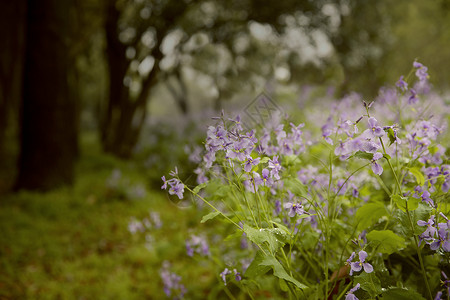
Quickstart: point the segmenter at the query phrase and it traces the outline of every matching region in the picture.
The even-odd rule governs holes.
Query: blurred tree
[[[70,13],[73,6],[73,0],[27,0],[27,17],[26,40],[25,63],[23,89],[24,93],[22,107],[20,140],[21,144],[21,151],[19,161],[19,174],[16,184],[16,188],[35,189],[44,190],[72,182],[74,161],[76,156],[76,146],[77,136],[76,107],[74,99],[70,94],[69,82],[71,35],[70,20]]]
[[[15,166],[16,147],[17,142],[15,138],[17,130],[18,118],[18,109],[21,98],[22,90],[22,74],[24,61],[23,57],[25,46],[25,35],[26,1],[2,1],[0,4],[0,35],[2,38],[2,45],[0,48],[0,158],[0,170],[5,171],[5,182],[0,177],[0,191],[4,185],[10,185],[11,175]],[[15,23],[15,27],[10,25]]]
[[[109,69],[109,100],[106,106],[101,127],[101,138],[104,150],[125,158],[130,156],[137,141],[146,116],[146,104],[152,90],[157,83],[168,78],[167,86],[183,112],[188,112],[188,107],[183,75],[183,66],[197,66],[197,70],[208,73],[217,89],[216,108],[220,108],[220,100],[224,98],[232,85],[250,78],[246,75],[253,72],[264,78],[272,70],[274,59],[266,56],[268,61],[254,64],[248,63],[254,57],[258,57],[255,47],[235,47],[238,39],[252,39],[257,42],[261,39],[276,37],[285,27],[284,16],[294,14],[299,11],[310,16],[309,27],[321,27],[325,16],[321,9],[325,1],[265,1],[263,6],[259,1],[253,0],[182,1],[178,0],[157,1],[143,0],[109,0],[106,6],[106,20],[105,25],[107,45],[107,57]],[[178,82],[179,89],[174,88],[173,82]],[[232,77],[240,79],[232,81]],[[203,45],[196,44],[199,40]]]

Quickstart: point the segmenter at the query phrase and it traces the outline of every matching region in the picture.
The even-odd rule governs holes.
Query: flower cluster
[[[172,179],[163,178],[163,188],[182,198],[185,187],[212,210],[204,218],[202,222],[221,217],[228,226],[222,228],[230,242],[235,239],[235,248],[231,249],[211,243],[212,252],[203,236],[191,235],[185,245],[188,256],[197,254],[215,262],[218,255],[227,267],[219,275],[225,286],[234,277],[235,284],[243,278],[258,281],[257,276],[275,276],[283,279],[281,289],[294,293],[305,286],[312,286],[317,283],[314,296],[304,289],[305,297],[326,298],[332,282],[341,297],[350,300],[358,299],[354,294],[372,298],[385,297],[384,292],[394,288],[385,284],[397,279],[392,274],[402,267],[394,258],[386,264],[395,247],[408,250],[405,255],[415,252],[420,259],[424,242],[443,261],[450,251],[450,222],[442,212],[446,195],[450,189],[450,167],[447,163],[447,147],[438,143],[446,129],[441,116],[430,117],[426,107],[419,106],[427,92],[428,69],[416,61],[413,66],[417,79],[412,83],[410,76],[400,77],[395,87],[382,89],[374,101],[366,103],[356,93],[328,106],[331,113],[323,114],[323,106],[316,108],[319,113],[302,112],[311,123],[295,125],[275,114],[259,128],[245,131],[240,116],[230,119],[222,112],[215,125],[208,127],[203,153],[194,147],[190,157],[199,164],[195,172],[199,185],[191,190],[183,185],[176,170],[171,173]],[[352,253],[346,262],[345,273],[349,270],[351,284],[334,281],[333,277],[324,281],[320,274],[339,274],[342,261],[334,253],[347,253],[348,243],[343,242],[342,235],[348,242],[355,237],[355,232],[362,232],[354,242],[360,251]],[[417,229],[413,217],[426,214],[427,221],[419,220],[416,225],[427,227],[419,237],[422,247],[410,238]],[[375,289],[364,284],[359,280],[386,276]],[[421,262],[421,273],[408,275],[411,281],[430,279]],[[247,286],[238,283],[233,289],[252,295]],[[245,259],[249,261],[245,267],[235,269],[229,266]],[[373,255],[381,259],[376,260],[376,269],[386,268],[391,272],[374,272]],[[439,268],[437,260],[427,261],[427,268]],[[395,218],[410,219],[405,222],[396,222]],[[427,286],[429,297],[433,291]],[[234,228],[237,232],[229,233],[230,228]],[[344,274],[346,282],[350,278]]]
[[[182,299],[187,291],[185,287],[181,282],[182,277],[174,273],[169,270],[171,264],[165,261],[160,271],[160,276],[164,286],[164,291],[167,297],[174,297],[171,299]]]
[[[417,221],[417,225],[422,226],[426,226],[426,229],[419,237],[421,241],[425,241],[425,243],[429,245],[431,250],[437,250],[441,249],[446,252],[450,252],[450,222],[448,218],[442,213],[439,214],[446,222],[438,223],[436,224],[435,220],[435,216],[433,215],[426,221],[421,220]]]
[[[178,199],[183,199],[184,189],[184,185],[180,180],[178,177],[178,171],[176,167],[175,166],[175,171],[171,171],[170,174],[173,178],[166,180],[165,176],[162,176],[163,185],[160,189],[167,189],[169,186],[169,194],[172,195],[176,195],[180,198]]]
[[[237,281],[241,281],[242,279],[240,272],[239,272],[235,269],[232,271],[227,268],[225,268],[220,274],[220,276],[222,279],[224,283],[224,285],[227,285],[227,276],[233,274],[234,274],[234,279]]]
[[[199,236],[193,235],[189,238],[191,239],[186,240],[186,249],[188,256],[194,256],[194,253],[197,253],[203,256],[206,256],[210,255],[209,246],[205,238]]]

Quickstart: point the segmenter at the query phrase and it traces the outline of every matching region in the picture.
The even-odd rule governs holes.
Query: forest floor
[[[163,261],[170,261],[174,269],[181,269],[193,279],[191,284],[199,288],[208,284],[197,278],[209,281],[215,276],[200,268],[185,269],[190,258],[186,256],[184,246],[189,226],[199,222],[202,212],[197,209],[180,209],[170,201],[164,193],[158,190],[149,190],[145,172],[135,161],[123,162],[102,154],[92,138],[87,138],[83,143],[82,155],[77,167],[77,179],[73,187],[67,187],[45,193],[24,192],[2,195],[0,201],[0,299],[159,299],[164,297],[161,280],[159,274]],[[163,226],[159,229],[154,222],[143,232],[131,233],[128,227],[133,217],[137,220],[149,219],[149,212],[158,212]]]

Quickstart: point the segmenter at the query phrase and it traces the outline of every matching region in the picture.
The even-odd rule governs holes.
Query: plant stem
[[[414,225],[411,218],[411,215],[408,208],[408,201],[406,201],[406,211],[407,215],[411,228],[416,248],[422,273],[427,288],[429,299],[433,299],[430,287],[428,281],[425,268],[422,257],[420,247],[418,242],[417,237],[414,232]],[[398,194],[402,197],[402,193],[401,186],[396,173],[391,163],[389,158],[386,156],[385,157],[392,172],[395,178],[398,189]],[[387,154],[386,151],[384,144],[381,137],[379,139],[381,143],[384,153],[385,154]]]

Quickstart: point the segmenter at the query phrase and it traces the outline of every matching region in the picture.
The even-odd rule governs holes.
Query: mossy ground
[[[123,162],[101,153],[93,138],[88,136],[83,138],[81,156],[77,166],[77,179],[74,185],[45,193],[20,192],[1,196],[0,203],[0,299],[160,299],[164,297],[159,271],[164,260],[170,261],[173,271],[183,274],[183,283],[189,288],[191,295],[205,293],[205,288],[216,282],[216,275],[205,267],[187,267],[193,262],[185,253],[184,246],[189,227],[200,221],[203,212],[195,208],[181,209],[172,203],[162,191],[149,190],[148,171],[135,161]],[[149,249],[145,246],[145,234],[131,234],[128,230],[128,224],[132,216],[141,219],[148,216],[149,211],[159,212],[164,226],[159,229],[153,228],[147,231],[153,237]],[[126,190],[135,183],[145,187],[145,196],[138,199],[127,197]],[[121,170],[121,182],[113,189],[106,182],[116,168]]]

